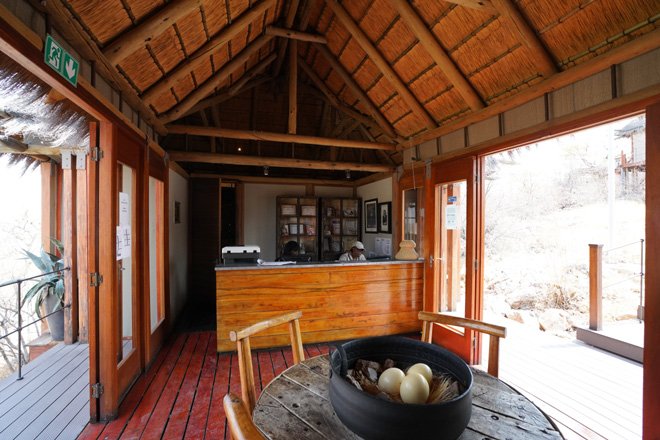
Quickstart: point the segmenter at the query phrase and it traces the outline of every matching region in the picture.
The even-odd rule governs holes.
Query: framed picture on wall
[[[383,203],[378,203],[378,232],[381,233],[392,234],[391,221],[391,216],[392,202],[385,202]]]
[[[177,224],[181,223],[181,216],[180,211],[181,203],[177,201],[174,201],[174,223]]]
[[[378,233],[378,213],[377,209],[378,205],[378,199],[371,199],[364,202],[365,228],[365,233]]]

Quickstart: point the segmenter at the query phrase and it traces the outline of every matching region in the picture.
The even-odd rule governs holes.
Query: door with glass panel
[[[427,219],[426,230],[428,246],[425,251],[427,263],[425,273],[426,292],[425,310],[474,319],[481,319],[480,301],[475,286],[478,270],[478,264],[476,250],[476,166],[477,162],[473,157],[434,166],[427,187],[427,211],[431,217]],[[435,342],[451,350],[470,362],[474,361],[478,344],[478,335],[469,330],[436,324],[433,331],[433,338]]]

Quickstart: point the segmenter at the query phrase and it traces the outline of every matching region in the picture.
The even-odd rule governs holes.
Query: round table
[[[305,439],[361,439],[344,426],[335,413],[329,398],[329,355],[323,355],[308,359],[287,369],[263,389],[253,412],[253,421],[267,439],[276,440]],[[496,378],[482,371],[473,368],[474,381],[473,390],[472,415],[467,428],[458,439],[472,439],[563,439],[561,435],[550,419],[529,400]]]

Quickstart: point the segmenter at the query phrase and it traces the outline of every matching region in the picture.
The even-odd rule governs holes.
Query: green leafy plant
[[[40,255],[36,255],[24,249],[25,254],[42,273],[50,273],[34,280],[38,283],[27,291],[23,298],[22,305],[29,301],[34,299],[35,309],[36,314],[41,318],[40,306],[42,305],[49,294],[53,294],[57,299],[56,305],[49,313],[56,311],[64,306],[64,283],[62,270],[64,269],[64,259],[45,251],[42,246],[40,251]],[[51,237],[51,241],[55,244],[60,255],[63,255],[64,248],[61,242]]]

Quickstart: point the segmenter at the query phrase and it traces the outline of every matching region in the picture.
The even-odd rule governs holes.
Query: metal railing
[[[22,330],[41,321],[51,315],[61,312],[66,308],[70,307],[70,305],[64,305],[61,309],[48,313],[40,318],[29,323],[24,326],[22,323],[22,317],[21,310],[22,306],[21,295],[21,283],[48,275],[59,273],[70,270],[70,266],[62,269],[41,274],[25,278],[13,280],[0,284],[0,288],[12,285],[17,283],[17,303],[18,325],[16,329],[0,337],[0,340],[4,339],[18,332],[18,375],[17,380],[22,380]]]

